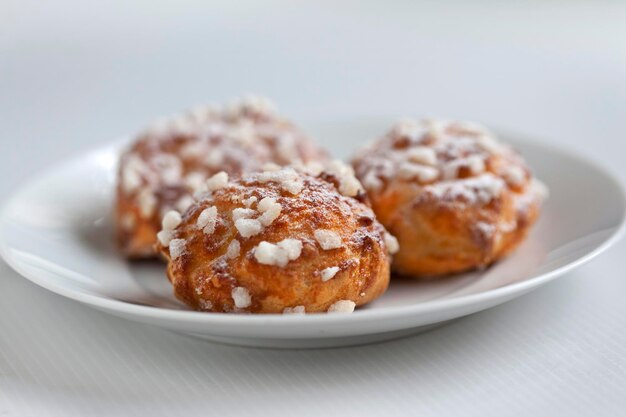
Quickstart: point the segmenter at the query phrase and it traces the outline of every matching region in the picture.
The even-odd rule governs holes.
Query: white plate
[[[390,339],[420,331],[442,323],[498,305],[540,286],[591,259],[615,242],[623,229],[626,200],[618,181],[597,165],[569,152],[539,143],[521,140],[513,135],[502,135],[523,153],[538,175],[550,188],[551,194],[540,220],[527,241],[512,256],[488,269],[430,282],[393,279],[388,292],[370,305],[351,314],[292,316],[270,315],[230,315],[189,311],[173,297],[162,265],[158,262],[129,263],[119,257],[112,242],[111,207],[119,143],[75,158],[49,171],[26,185],[8,201],[0,218],[0,254],[15,270],[35,283],[54,292],[114,315],[215,341],[259,347],[304,348],[352,345]],[[386,123],[365,122],[318,125],[312,131],[341,156],[383,131]]]

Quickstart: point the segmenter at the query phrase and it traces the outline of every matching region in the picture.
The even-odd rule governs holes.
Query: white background
[[[249,91],[271,96],[285,112],[304,125],[319,119],[374,116],[435,115],[473,119],[529,134],[581,151],[625,178],[626,86],[626,4],[622,2],[371,2],[248,2],[62,1],[55,2],[0,0],[0,200],[31,176],[65,157],[134,131],[156,115],[172,113],[198,103],[224,100]],[[626,415],[626,314],[623,242],[596,261],[523,298],[422,335],[379,345],[324,351],[269,351],[214,345],[108,316],[35,287],[0,262],[0,416],[238,415],[464,415],[475,416],[532,415]]]

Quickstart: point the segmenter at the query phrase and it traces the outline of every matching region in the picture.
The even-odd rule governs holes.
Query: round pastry
[[[486,266],[503,257],[517,247],[539,215],[541,203],[547,192],[546,188],[533,177],[528,167],[519,155],[508,146],[500,142],[486,129],[473,123],[438,120],[424,120],[420,122],[407,120],[398,123],[382,138],[364,149],[354,158],[353,163],[356,173],[366,190],[378,219],[399,241],[400,249],[393,259],[392,269],[401,274],[417,276],[431,276],[453,273]]]
[[[158,235],[158,248],[168,260],[167,274],[173,285],[175,296],[196,310],[219,312],[279,313],[348,312],[380,296],[387,288],[390,274],[388,249],[393,250],[396,243],[375,218],[373,211],[361,201],[365,196],[359,183],[348,166],[335,163],[331,169],[316,176],[289,167],[246,175],[231,182],[224,173],[217,174],[208,193],[182,215],[174,211],[167,213],[163,220],[163,229]]]
[[[267,100],[251,97],[224,108],[208,107],[197,109],[186,114],[161,121],[143,132],[121,158],[118,177],[116,217],[118,242],[124,254],[132,258],[151,257],[156,254],[154,246],[164,212],[174,209],[182,212],[193,203],[193,194],[204,189],[207,178],[221,170],[233,176],[260,170],[265,163],[274,163],[282,166],[297,163],[308,163],[326,160],[326,153],[315,145],[294,125],[275,114]]]

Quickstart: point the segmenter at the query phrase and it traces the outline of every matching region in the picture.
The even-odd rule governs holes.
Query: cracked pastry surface
[[[542,202],[547,195],[547,188],[535,178],[521,156],[483,127],[474,123],[428,119],[423,121],[405,120],[397,123],[386,135],[360,151],[353,159],[353,166],[368,195],[379,221],[398,239],[400,247],[393,260],[393,270],[401,274],[416,276],[437,276],[486,266],[508,254],[522,242],[539,215]]]
[[[168,259],[167,273],[177,297],[191,307],[200,311],[299,314],[317,312],[351,312],[356,307],[374,300],[386,290],[389,280],[389,244],[393,239],[376,219],[372,210],[361,201],[366,198],[350,167],[338,162],[323,172],[303,172],[290,167],[245,175],[239,179],[225,181],[208,191],[182,215],[175,212],[168,213],[163,220],[163,229],[159,234],[158,250]]]
[[[116,212],[118,245],[128,258],[142,258],[156,256],[154,246],[162,217],[169,210],[185,211],[193,202],[194,193],[203,191],[207,185],[206,180],[221,170],[232,176],[259,170],[264,164],[271,163],[282,166],[292,164],[307,164],[326,160],[326,153],[315,144],[293,124],[276,114],[271,104],[265,98],[249,97],[224,107],[203,107],[156,123],[141,133],[127,151],[121,156],[118,177]]]

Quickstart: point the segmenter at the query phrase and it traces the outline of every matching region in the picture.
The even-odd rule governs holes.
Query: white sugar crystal
[[[301,192],[304,186],[303,182],[290,180],[282,183],[281,186],[284,190],[290,193],[290,194],[297,195]]]
[[[432,148],[424,146],[419,146],[410,148],[406,152],[406,156],[409,161],[420,164],[427,165],[436,165],[437,161],[437,157],[436,152]]]
[[[278,203],[276,206],[261,215],[258,219],[258,220],[262,225],[266,227],[271,225],[274,221],[277,217],[278,218],[281,212],[281,208],[283,208]]]
[[[168,185],[175,185],[180,182],[182,175],[182,164],[179,158],[173,154],[159,154],[153,158],[151,162],[156,166],[156,170],[160,175],[163,182]]]
[[[355,178],[353,168],[338,160],[335,160],[328,165],[327,171],[338,179],[339,183],[338,191],[343,195],[350,197],[356,196],[362,189],[361,183]]]
[[[187,115],[190,119],[196,123],[200,124],[210,120],[218,114],[219,108],[214,104],[201,104],[203,105],[198,105],[192,108],[188,111]]]
[[[186,176],[184,181],[186,186],[195,192],[196,191],[202,189],[205,185],[206,177],[203,173],[197,172],[192,172]]]
[[[181,256],[185,250],[186,242],[184,239],[173,239],[169,242],[169,246],[170,256],[172,260],[175,260]]]
[[[183,134],[181,135],[193,134],[193,129],[194,127],[190,120],[183,115],[180,115],[170,121],[170,129],[176,134]]]
[[[281,168],[282,167],[277,164],[272,162],[268,162],[263,165],[262,168],[263,171],[272,172],[279,171]]]
[[[412,163],[406,162],[400,165],[398,169],[398,175],[400,178],[408,180],[417,179],[421,182],[430,182],[435,180],[439,175],[439,171],[435,168],[428,166],[420,165]]]
[[[168,247],[174,235],[173,231],[169,230],[161,230],[161,231],[157,233],[157,238],[161,245],[165,247]]]
[[[173,230],[181,224],[182,218],[179,212],[172,210],[166,213],[162,220],[162,230]]]
[[[251,297],[249,292],[246,288],[242,287],[236,287],[232,289],[231,295],[237,308],[245,308],[251,306]]]
[[[373,171],[368,171],[363,180],[363,186],[369,190],[372,191],[378,191],[383,186],[383,182],[381,180]]]
[[[193,197],[189,195],[184,195],[177,201],[175,205],[177,210],[180,212],[185,212],[194,202],[195,201]]]
[[[244,219],[253,217],[257,212],[255,210],[247,208],[235,208],[232,212],[232,218],[235,222],[240,219]]]
[[[502,153],[504,146],[497,141],[494,137],[487,135],[482,135],[477,138],[477,142],[480,147],[491,154],[496,155]]]
[[[259,174],[258,179],[260,183],[275,182],[280,184],[281,188],[290,193],[296,195],[300,193],[304,185],[302,183],[299,179],[298,173],[293,168],[289,167],[287,168],[283,168],[279,170],[266,170]]]
[[[122,175],[122,186],[126,194],[130,194],[141,186],[142,182],[142,178],[140,174],[136,171],[131,170],[125,167]]]
[[[152,216],[156,208],[157,200],[152,190],[146,188],[146,189],[141,190],[137,197],[140,211],[142,217],[147,218]]]
[[[298,172],[303,173],[303,172],[307,172],[306,170],[306,166],[302,160],[298,156],[290,161],[290,167],[291,167]]]
[[[321,271],[321,278],[323,282],[325,282],[331,279],[339,272],[340,268],[335,266],[336,267],[330,267],[325,269]]]
[[[235,204],[239,204],[242,202],[243,198],[243,193],[238,192],[236,193],[231,194],[229,198],[231,202]]]
[[[283,313],[284,314],[295,315],[299,315],[306,314],[306,311],[304,306],[297,306],[293,307],[288,307],[284,308]]]
[[[316,176],[320,175],[323,171],[325,166],[321,163],[317,161],[311,161],[307,163],[306,163],[303,168],[302,170],[312,176]]]
[[[545,200],[549,197],[550,193],[550,192],[546,184],[537,179],[532,179],[530,187],[532,193],[536,196],[541,200]]]
[[[206,184],[209,191],[215,191],[225,187],[228,185],[228,177],[229,179],[227,172],[222,171],[212,176],[212,177],[207,180]]]
[[[497,229],[496,225],[487,223],[485,222],[478,222],[474,225],[474,229],[479,233],[486,239],[490,239],[494,236],[497,231]]]
[[[340,235],[333,231],[323,229],[319,229],[314,232],[314,236],[317,241],[324,250],[329,250],[338,248],[342,246],[342,241]]]
[[[288,238],[281,241],[277,243],[277,246],[285,251],[289,260],[296,260],[300,256],[303,246],[301,240]]]
[[[523,184],[526,178],[526,174],[523,168],[519,166],[515,165],[508,165],[503,169],[502,174],[506,182],[514,186],[519,186]]]
[[[402,137],[406,137],[412,140],[416,140],[421,134],[422,130],[415,120],[407,118],[405,118],[396,122],[393,127],[392,130],[395,135]]]
[[[142,174],[147,168],[145,164],[141,158],[134,154],[128,156],[126,161],[122,170],[122,187],[126,193],[131,193],[137,190],[142,184]]]
[[[212,234],[215,230],[218,215],[217,208],[218,207],[212,206],[203,210],[199,215],[196,222],[197,227],[202,230],[206,234]]]
[[[465,185],[473,190],[475,194],[475,198],[479,203],[486,204],[501,194],[501,193],[504,188],[504,184],[502,180],[490,174],[486,174],[479,177],[468,179],[465,184]]]
[[[258,178],[259,182],[263,183],[272,182],[283,183],[289,181],[296,181],[299,177],[296,171],[292,168],[282,168],[277,171],[264,171],[259,174]]]
[[[488,129],[484,126],[476,122],[472,121],[459,121],[454,123],[454,126],[465,131],[470,132],[477,134],[489,134]]]
[[[513,219],[512,221],[500,223],[497,228],[498,230],[504,233],[509,233],[515,230],[518,226],[518,224],[517,219]]]
[[[197,141],[193,141],[186,144],[180,149],[180,154],[183,158],[195,160],[201,155],[205,153],[207,149],[206,143]]]
[[[288,258],[286,252],[280,248],[278,246],[265,241],[263,241],[254,249],[254,256],[257,261],[261,264],[268,265],[274,265],[278,266],[283,267],[288,263]]]
[[[253,196],[243,200],[242,201],[245,206],[245,207],[249,208],[257,201],[257,197]]]
[[[222,150],[218,149],[211,149],[207,154],[205,158],[204,159],[204,163],[208,166],[212,168],[214,168],[218,167],[223,164],[224,158],[224,153]]]
[[[281,212],[282,208],[281,204],[276,202],[276,198],[266,197],[259,202],[257,209],[263,214],[258,218],[260,223],[264,226],[268,226],[272,224],[275,219],[278,218]]]
[[[294,136],[290,133],[284,133],[279,136],[279,139],[277,149],[279,154],[282,159],[290,161],[296,160],[298,157],[298,151]]]
[[[235,117],[240,116],[246,113],[251,113],[263,115],[270,115],[275,112],[275,107],[271,101],[266,98],[252,95],[248,95],[239,100],[232,103],[228,106],[227,111],[231,117]]]
[[[237,240],[232,240],[228,247],[226,254],[227,259],[232,259],[237,258],[240,254],[240,242]]]
[[[328,310],[328,313],[352,313],[354,310],[356,305],[354,301],[348,300],[340,300],[331,305]]]
[[[500,195],[505,186],[504,181],[490,173],[486,173],[479,176],[455,181],[447,181],[424,187],[424,195],[433,197],[444,203],[459,201],[463,201],[469,204],[486,204]]]
[[[483,173],[485,170],[485,162],[483,158],[477,155],[475,155],[467,158],[467,163],[469,168],[472,175],[477,175]]]
[[[285,239],[275,245],[265,241],[263,241],[254,249],[254,256],[257,261],[262,264],[282,267],[286,266],[289,261],[297,259],[300,256],[302,248],[302,242],[295,239]]]
[[[212,123],[204,128],[204,132],[209,138],[214,137],[219,137],[224,135],[225,127],[225,123],[222,121],[218,121]]]
[[[393,255],[394,254],[398,252],[400,248],[397,238],[392,235],[388,233],[385,233],[384,238],[385,244],[389,253]]]
[[[432,138],[436,140],[441,140],[445,135],[447,127],[449,123],[448,121],[441,119],[426,119],[422,122],[427,130],[428,135]]]
[[[347,176],[341,179],[339,188],[339,192],[344,195],[350,197],[354,197],[363,189],[357,178],[353,175]]]
[[[483,158],[477,155],[474,155],[469,157],[455,160],[445,165],[442,170],[443,178],[448,180],[457,178],[459,174],[459,169],[464,167],[469,168],[471,175],[477,175],[483,173],[485,170],[485,163]]]
[[[347,175],[353,174],[352,168],[343,162],[339,160],[332,160],[326,168],[327,172],[337,177],[337,178],[341,178]]]
[[[242,218],[235,221],[235,226],[239,232],[242,237],[247,238],[259,234],[263,230],[263,226],[258,220],[254,219],[246,219]]]
[[[275,106],[272,101],[265,97],[253,95],[248,95],[243,98],[242,102],[242,106],[248,110],[253,111],[256,113],[265,114],[272,114],[275,110]]]
[[[257,208],[260,212],[266,212],[268,209],[276,204],[276,199],[271,197],[266,197],[262,199],[259,201]]]
[[[170,119],[164,117],[160,117],[160,118],[154,121],[149,127],[145,129],[144,134],[158,136],[162,136],[167,135],[170,129]]]
[[[125,230],[130,230],[135,227],[136,221],[135,216],[130,213],[125,213],[120,219],[120,226]]]
[[[205,188],[202,189],[197,191],[193,193],[193,196],[194,200],[199,200],[201,201],[211,197],[211,193]]]
[[[256,140],[256,135],[254,127],[249,123],[242,122],[228,131],[227,134],[231,139],[239,145],[243,147],[248,147]]]

